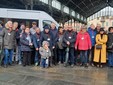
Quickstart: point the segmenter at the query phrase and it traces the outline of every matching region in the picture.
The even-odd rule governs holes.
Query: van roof
[[[50,20],[50,19],[54,20],[50,15],[43,11],[29,10],[13,9],[0,8],[0,13],[1,11],[0,16],[2,18],[12,18],[25,19],[35,19],[33,20],[43,19]]]

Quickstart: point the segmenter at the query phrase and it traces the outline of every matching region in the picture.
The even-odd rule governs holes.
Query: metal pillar
[[[30,0],[30,9],[33,10],[33,6],[34,6],[33,0]]]
[[[53,16],[52,4],[52,1],[54,0],[48,0],[49,9],[50,11],[50,15]]]
[[[62,19],[63,25],[64,27],[65,20],[65,16],[63,14],[64,5],[61,3],[61,9]]]
[[[25,5],[25,9],[28,10],[28,5]]]

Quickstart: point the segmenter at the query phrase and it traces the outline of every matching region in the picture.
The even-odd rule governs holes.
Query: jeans
[[[113,66],[113,53],[108,53],[108,62],[109,66]]]
[[[39,51],[35,51],[35,63],[38,63],[39,61]]]
[[[14,53],[13,49],[9,49],[5,48],[4,51],[5,55],[4,60],[4,65],[6,65],[10,63],[11,65],[12,63],[12,61],[13,51]]]
[[[47,67],[48,67],[49,63],[49,60],[47,65],[46,60],[47,59],[41,58],[41,61],[40,66],[44,68]]]
[[[88,51],[86,50],[81,50],[80,53],[80,57],[82,65],[83,64],[87,64],[88,62],[88,54],[87,56]]]

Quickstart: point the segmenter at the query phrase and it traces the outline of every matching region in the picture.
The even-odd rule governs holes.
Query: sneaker
[[[91,66],[94,67],[95,66],[92,62]]]
[[[26,65],[23,65],[23,67],[26,67]]]
[[[71,67],[73,68],[74,66],[72,63]]]
[[[4,65],[4,68],[7,68],[8,66],[9,65]]]
[[[68,64],[64,63],[64,67],[67,67],[67,65]]]
[[[100,68],[103,68],[103,65],[100,65]]]
[[[97,65],[97,69],[98,68],[101,66]]]
[[[35,66],[38,66],[38,62],[37,63],[36,61]]]
[[[61,64],[61,62],[60,60],[58,64]]]
[[[23,64],[21,63],[23,62],[19,62],[19,65]]]

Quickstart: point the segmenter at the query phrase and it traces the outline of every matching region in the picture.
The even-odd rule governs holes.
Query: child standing
[[[47,68],[49,64],[49,57],[51,56],[51,52],[49,48],[49,43],[47,41],[43,41],[42,46],[39,50],[39,52],[41,56],[41,63],[40,64],[42,68]]]

